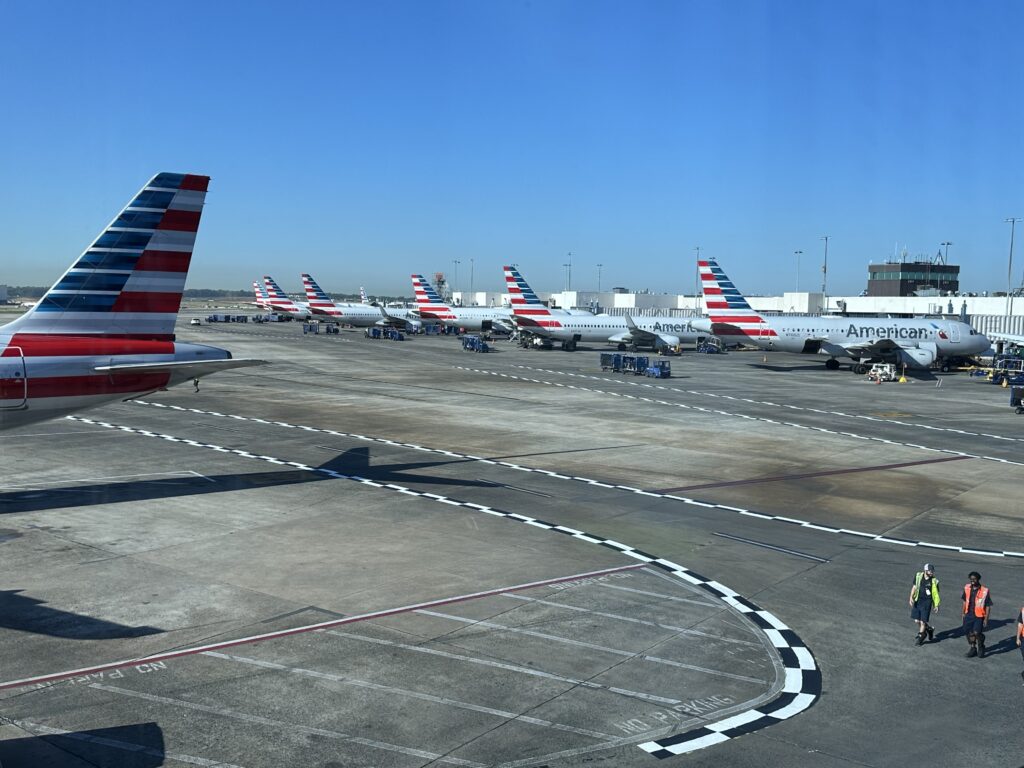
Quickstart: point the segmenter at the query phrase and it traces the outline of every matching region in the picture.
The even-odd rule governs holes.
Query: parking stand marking
[[[236,455],[244,458],[292,466],[298,469],[381,489],[385,488],[525,524],[614,550],[629,558],[662,571],[700,589],[745,617],[761,631],[778,655],[783,667],[783,684],[777,696],[759,706],[705,727],[694,728],[668,737],[639,744],[640,748],[662,759],[698,749],[764,728],[790,718],[811,707],[820,697],[822,683],[821,672],[810,650],[795,631],[770,612],[722,584],[671,561],[616,541],[564,526],[487,506],[373,481],[369,479],[244,451],[121,425],[74,416],[68,418],[105,428]],[[192,649],[164,654],[167,658],[237,645],[244,641],[237,640],[214,644],[201,649]],[[38,679],[0,683],[0,690],[43,681]],[[305,631],[348,623],[345,618],[300,629]],[[262,638],[295,634],[301,630],[292,629],[258,636]],[[427,606],[407,606],[400,611],[422,609]],[[392,615],[397,611],[391,610],[378,615]]]

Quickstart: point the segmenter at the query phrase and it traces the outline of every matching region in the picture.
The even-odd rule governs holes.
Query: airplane
[[[484,331],[499,330],[508,334],[515,329],[512,320],[512,309],[508,307],[453,307],[445,302],[423,275],[411,275],[416,303],[416,310],[421,318],[441,321],[446,326],[461,328],[472,331]]]
[[[308,319],[314,314],[307,303],[292,301],[271,276],[265,275],[263,279],[267,296],[265,308],[281,314],[288,314],[300,319]]]
[[[927,369],[936,361],[984,353],[990,346],[990,340],[964,322],[925,318],[912,319],[796,316],[763,316],[755,312],[714,259],[698,261],[708,313],[707,317],[693,320],[693,325],[713,334],[728,344],[743,343],[769,350],[828,355],[824,366],[832,371],[840,367],[839,357],[852,360],[851,368],[857,373],[866,373],[871,363],[886,362]]]
[[[689,319],[670,316],[645,316],[634,319],[628,314],[624,316],[596,315],[586,312],[551,309],[543,304],[515,267],[505,266],[504,271],[515,322],[522,336],[560,341],[563,349],[573,351],[579,342],[615,344],[620,350],[648,347],[663,354],[682,343],[696,343],[708,335],[691,328]]]
[[[405,310],[404,314],[396,311],[390,312],[381,307],[366,303],[344,302],[334,302],[309,274],[303,273],[302,278],[308,305],[315,313],[322,314],[356,327],[363,327],[393,325],[403,327],[411,326],[417,331],[421,323],[418,317]]]
[[[254,290],[255,300],[254,302],[255,306],[261,309],[270,309],[269,298],[266,288],[260,285],[258,281],[253,281],[252,285]]]
[[[141,189],[33,308],[0,329],[0,431],[15,428],[121,400],[137,398],[218,371],[261,364],[260,360],[234,359],[226,349],[175,341],[174,329],[209,180],[207,176],[160,172]]]
[[[360,302],[364,304],[368,304],[372,303],[369,300],[364,287],[360,285]]]

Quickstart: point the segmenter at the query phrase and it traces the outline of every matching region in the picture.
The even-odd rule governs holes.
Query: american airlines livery
[[[255,299],[253,303],[259,308],[264,309],[268,307],[269,298],[265,288],[261,287],[258,281],[253,281],[252,285],[253,287]]]
[[[176,342],[174,328],[210,177],[161,172],[149,181],[34,307],[0,329],[0,429],[14,428],[117,401],[135,398],[222,370],[260,364],[259,360],[233,359],[228,351],[205,345]]]
[[[505,307],[454,307],[446,303],[423,275],[411,275],[418,315],[423,319],[440,321],[447,326],[461,328],[472,331],[488,331],[497,329],[507,333],[514,330],[512,319],[512,309]]]
[[[292,301],[271,276],[265,275],[263,279],[267,296],[266,303],[266,308],[277,313],[288,314],[301,319],[307,319],[314,314],[307,303]]]
[[[712,333],[727,343],[743,343],[771,350],[827,355],[826,369],[840,368],[839,358],[852,359],[854,372],[864,373],[872,362],[891,362],[917,368],[926,368],[949,357],[982,354],[990,348],[990,341],[966,323],[942,319],[918,318],[914,319],[794,316],[763,316],[755,312],[714,260],[698,261],[708,317],[694,320],[693,325]]]
[[[514,318],[520,333],[560,341],[563,349],[574,350],[579,342],[615,344],[619,349],[649,347],[662,353],[683,343],[695,343],[709,334],[690,327],[690,319],[671,316],[647,316],[641,317],[598,315],[585,312],[550,309],[542,303],[515,267],[506,266],[504,270]]]
[[[308,305],[314,313],[331,317],[341,322],[357,327],[382,326],[390,323],[378,307],[366,303],[334,302],[309,274],[303,273],[301,276]]]

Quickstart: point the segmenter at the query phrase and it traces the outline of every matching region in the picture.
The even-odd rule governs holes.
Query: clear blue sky
[[[801,287],[819,284],[823,234],[829,234],[829,292],[858,293],[866,284],[866,264],[893,256],[895,248],[932,256],[945,239],[967,290],[1005,288],[1010,216],[1024,216],[1024,4],[1017,2],[595,2],[232,2],[118,3],[66,1],[0,4],[0,225],[0,284],[50,284],[151,174],[162,170],[212,175],[189,287],[243,287],[264,272],[297,291],[300,271],[310,271],[328,291],[409,292],[408,273],[459,270],[458,288],[468,289],[469,259],[475,259],[475,289],[501,289],[500,265],[515,261],[538,291],[563,288],[567,253],[573,252],[573,288],[594,289],[600,262],[603,285],[673,292],[693,291],[694,246],[718,259],[745,292],[770,293],[795,287],[795,250],[803,250]],[[1014,267],[1016,285],[1024,268],[1024,221]]]

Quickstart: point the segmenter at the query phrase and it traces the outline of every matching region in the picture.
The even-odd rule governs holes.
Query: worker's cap
[[[934,566],[930,563],[926,563],[923,567],[923,571],[928,572],[934,572]]]

